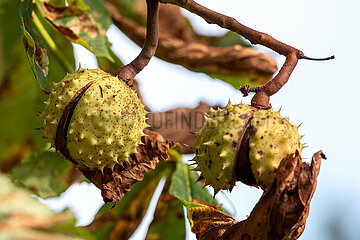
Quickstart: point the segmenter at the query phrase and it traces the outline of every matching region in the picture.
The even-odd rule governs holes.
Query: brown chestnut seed
[[[251,164],[249,156],[249,132],[250,132],[248,127],[242,139],[238,153],[235,162],[236,162],[235,169],[235,176],[237,181],[240,181],[250,186],[257,186],[257,181],[256,183],[255,177],[251,169]]]

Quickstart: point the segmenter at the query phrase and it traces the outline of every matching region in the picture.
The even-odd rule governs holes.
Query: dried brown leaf
[[[301,157],[297,151],[295,156],[290,155],[283,159],[278,169],[274,183],[265,190],[261,198],[247,219],[238,223],[232,222],[227,222],[231,225],[221,225],[217,226],[218,222],[224,221],[224,214],[216,212],[213,213],[208,210],[195,211],[197,215],[190,215],[189,219],[194,222],[192,225],[192,231],[196,233],[199,239],[205,239],[209,240],[214,239],[254,239],[289,240],[298,239],[304,230],[307,217],[309,213],[310,202],[316,188],[317,178],[320,169],[321,159],[326,157],[320,151],[313,155],[311,165],[302,161]]]
[[[112,202],[116,203],[122,199],[126,192],[130,191],[136,182],[142,180],[145,174],[155,168],[158,162],[166,160],[169,158],[168,151],[171,144],[163,139],[163,138],[160,134],[145,129],[144,131],[147,135],[142,137],[142,142],[145,144],[138,146],[137,151],[139,152],[130,156],[130,162],[126,162],[121,165],[119,164],[115,164],[114,169],[104,168],[103,172],[97,169],[92,170],[82,167],[80,169],[83,173],[94,185],[100,189],[104,202]]]
[[[165,4],[161,4],[159,11],[159,20],[160,18],[159,27],[159,31],[162,33],[167,33],[175,38],[180,39],[186,42],[196,42],[200,41],[201,37],[194,32],[190,24],[186,18],[181,14],[180,7],[173,5]]]
[[[110,25],[110,17],[107,12],[102,3],[98,1],[93,1],[89,6],[82,1],[70,1],[67,6],[57,6],[43,1],[40,6],[41,12],[46,20],[60,33],[66,37],[71,41],[79,44],[91,51],[98,57],[104,57],[113,62],[115,62],[111,55],[111,52],[108,47],[109,43],[106,35],[106,31]],[[91,6],[91,9],[88,7]]]
[[[206,103],[200,102],[198,106],[194,108],[187,108],[181,107],[170,110],[165,112],[151,113],[147,116],[150,118],[146,121],[151,127],[150,129],[159,133],[166,139],[181,144],[183,153],[192,153],[191,147],[195,144],[196,139],[193,133],[198,132],[201,128],[205,120],[204,115],[205,113],[209,113],[210,106]]]
[[[55,23],[54,21],[58,19],[63,18],[65,13],[71,7],[61,6],[55,6],[51,4],[45,2],[42,6],[42,10],[46,18],[53,24],[57,31],[58,31],[63,34],[69,38],[73,41],[75,41],[80,38],[79,37],[70,27],[65,27]]]
[[[277,66],[275,61],[270,57],[251,48],[246,48],[239,45],[221,48],[219,47],[212,47],[202,43],[196,42],[185,41],[166,32],[159,32],[159,44],[155,55],[164,60],[172,63],[181,65],[192,70],[220,75],[241,76],[254,74],[259,75],[257,79],[257,85],[260,85],[268,81],[270,76],[277,71]],[[141,47],[145,39],[145,28],[136,24],[132,20],[122,17],[118,12],[114,6],[108,3],[107,6],[112,15],[114,24],[131,39]],[[180,34],[171,32],[173,34]]]
[[[155,170],[146,174],[141,182],[136,183],[131,191],[127,193],[114,209],[110,210],[110,206],[104,205],[98,212],[93,222],[85,228],[100,239],[129,239],[137,229],[146,214],[153,195],[162,178],[168,176],[169,172],[174,168],[175,162],[171,161],[167,161],[157,166]]]
[[[228,229],[236,223],[236,221],[233,217],[229,216],[218,210],[214,207],[203,205],[201,206],[188,208],[188,217],[190,221],[190,224],[192,232],[195,233],[198,240],[202,240],[217,239],[223,235],[226,231]]]

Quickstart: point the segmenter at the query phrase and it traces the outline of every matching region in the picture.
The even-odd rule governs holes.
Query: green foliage
[[[74,58],[71,44],[64,40],[64,38],[55,33],[48,25],[47,27],[45,21],[39,13],[36,14],[33,8],[33,4],[31,0],[25,0],[20,5],[22,35],[27,57],[35,77],[42,88],[47,89],[52,87],[51,81],[57,82],[68,72],[73,70]]]
[[[40,131],[35,131],[35,128],[41,127],[42,121],[37,115],[37,111],[41,110],[39,104],[44,97],[44,95],[35,83],[32,72],[27,62],[21,38],[21,21],[20,17],[17,13],[19,8],[19,2],[7,0],[2,2],[2,6],[7,11],[1,11],[0,16],[0,23],[6,22],[7,24],[0,24],[0,52],[0,110],[1,114],[0,121],[0,164],[2,169],[8,170],[20,160],[27,157],[35,148],[43,143]]]
[[[156,169],[146,174],[144,179],[136,184],[114,208],[109,203],[100,209],[91,225],[85,228],[74,227],[75,219],[72,213],[68,211],[56,214],[30,196],[32,194],[44,198],[58,196],[76,181],[82,181],[75,166],[49,147],[43,138],[43,132],[35,129],[42,128],[43,120],[37,115],[45,109],[43,102],[49,97],[45,94],[53,87],[53,82],[59,82],[68,73],[74,71],[75,61],[72,43],[80,44],[95,54],[99,65],[104,71],[114,74],[124,65],[113,52],[105,33],[112,23],[111,17],[103,0],[69,0],[66,6],[64,0],[41,1],[23,0],[25,1],[0,0],[0,170],[9,174],[0,173],[0,201],[12,194],[19,195],[21,201],[2,205],[0,209],[0,224],[11,222],[11,214],[14,209],[25,214],[43,219],[44,223],[56,220],[53,224],[49,224],[40,229],[36,227],[24,230],[19,230],[18,235],[8,232],[0,232],[0,239],[12,239],[19,236],[25,236],[31,239],[97,239],[127,239],[135,232],[147,211],[155,190],[164,180],[165,184],[156,207],[155,213],[147,234],[147,239],[185,239],[185,222],[183,204],[187,207],[209,205],[224,211],[201,182],[196,182],[198,175],[190,166],[182,162],[182,155],[173,149],[169,151],[171,159],[158,165]],[[205,67],[187,66],[189,70],[202,72],[212,77],[220,79],[237,88],[239,84],[259,85],[267,81],[270,76],[247,72],[243,74],[223,73],[205,63]],[[146,26],[146,13],[143,0],[107,0],[115,5],[121,14],[141,26]],[[218,38],[202,36],[194,32],[189,22],[185,20],[187,25],[184,31],[191,34],[201,43],[210,47],[227,47],[237,44],[249,47],[238,35],[230,33]]]
[[[69,6],[55,6],[43,1],[37,0],[37,7],[42,14],[56,30],[65,36],[71,41],[79,44],[85,47],[89,50],[93,52],[96,56],[105,57],[114,62],[114,60],[108,50],[110,44],[106,36],[106,31],[112,23],[110,16],[102,0],[72,1],[69,2]]]
[[[22,19],[23,40],[27,56],[32,70],[34,74],[40,85],[44,88],[46,88],[46,77],[48,74],[48,68],[49,60],[46,51],[42,45],[42,43],[39,43],[37,35],[33,31],[33,27],[32,14],[33,10],[32,7],[33,5],[31,0],[26,0],[21,3],[20,7],[20,11]]]
[[[110,235],[114,236],[118,239],[128,239],[135,231],[141,222],[146,213],[153,194],[159,183],[162,178],[167,176],[170,172],[170,165],[165,163],[160,163],[154,171],[148,173],[141,182],[137,182],[130,192],[128,192],[125,196],[113,209],[111,204],[104,205],[97,214],[94,221],[89,227],[93,234],[98,239],[108,239]],[[97,223],[101,223],[101,226],[96,228]],[[96,226],[95,228],[92,232],[92,225]]]
[[[227,47],[237,45],[237,44],[246,47],[251,47],[251,45],[240,36],[237,34],[233,32],[230,31],[220,37],[215,37],[212,42],[211,45],[217,47]]]
[[[242,75],[236,76],[213,72],[207,72],[206,74],[213,78],[222,80],[223,81],[229,84],[238,90],[240,86],[249,85],[250,87],[254,87],[259,86],[266,83],[267,82],[271,79],[271,75],[259,75],[255,73],[249,73]]]
[[[31,157],[23,160],[12,169],[11,176],[14,181],[20,183],[33,192],[33,193],[42,198],[54,197],[59,195],[69,187],[72,183],[73,165],[58,153],[56,153],[54,149],[49,149],[49,145],[46,145],[46,147],[38,152],[34,153]],[[30,168],[32,172],[28,172]]]
[[[185,239],[185,220],[184,215],[183,206],[182,202],[176,199],[169,201],[168,195],[165,193],[160,196],[160,197],[155,214],[154,213],[154,218],[148,230],[147,239]]]
[[[172,177],[172,181],[170,186],[169,193],[179,199],[187,208],[194,205],[197,206],[200,204],[205,204],[213,206],[226,213],[229,213],[219,205],[216,199],[211,196],[206,188],[204,188],[202,182],[197,182],[198,176],[193,167],[190,166],[181,162],[177,162],[176,170]]]
[[[158,201],[156,209],[154,214],[154,218],[148,230],[147,239],[153,239],[151,240],[160,239],[185,239],[185,220],[184,216],[183,205],[181,201],[174,197],[169,194],[169,188],[171,181],[168,181],[172,178],[168,178],[168,180],[166,183]]]

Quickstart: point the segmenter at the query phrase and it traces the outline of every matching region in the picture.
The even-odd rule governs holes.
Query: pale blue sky
[[[288,116],[293,124],[303,123],[300,129],[300,135],[305,134],[304,141],[310,146],[303,151],[302,156],[310,160],[312,154],[321,149],[329,159],[323,162],[318,181],[318,186],[313,199],[306,229],[300,239],[305,240],[315,239],[320,240],[336,239],[328,235],[328,229],[335,229],[334,222],[338,221],[344,233],[339,239],[360,239],[360,230],[358,226],[360,219],[360,160],[357,153],[360,145],[359,108],[360,102],[358,98],[360,85],[359,81],[360,29],[360,2],[355,0],[336,1],[332,0],[307,0],[299,1],[277,0],[254,0],[250,1],[236,0],[217,1],[213,0],[202,0],[198,2],[212,9],[231,16],[250,27],[267,33],[280,40],[300,49],[308,56],[321,57],[336,55],[336,60],[325,62],[316,62],[301,60],[286,86],[270,100],[275,109],[282,107],[282,116]],[[251,97],[243,98],[241,94],[228,85],[216,80],[211,79],[203,74],[190,72],[181,67],[166,63],[156,58],[137,76],[143,97],[153,111],[162,111],[177,106],[196,106],[200,100],[213,104],[226,104],[229,98],[235,104],[241,101],[249,102]],[[81,188],[72,188],[72,192],[66,193],[60,202],[53,200],[49,201],[50,205],[59,210],[65,205],[73,207],[79,218],[79,224],[87,224],[101,203],[101,197],[98,190],[83,184]],[[260,196],[262,191],[247,187],[239,183],[231,193],[225,193],[231,200],[236,208],[236,216],[239,221],[248,215]],[[127,40],[119,31],[112,27],[108,33],[114,50],[125,63],[131,61],[139,52],[139,47]],[[217,35],[225,32],[218,27],[209,25],[201,19],[184,11],[194,25],[194,29],[204,34]],[[83,67],[93,68],[97,67],[91,55],[79,46],[76,51]],[[283,64],[284,58],[265,48],[259,46],[258,49],[273,56],[279,64]],[[88,206],[75,205],[81,199],[94,199]],[[220,194],[219,197],[230,210],[235,211]],[[141,232],[132,239],[141,239]],[[71,194],[78,191],[82,193],[75,196]]]

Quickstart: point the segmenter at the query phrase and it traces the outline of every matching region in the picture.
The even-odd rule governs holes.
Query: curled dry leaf
[[[237,34],[229,32],[222,36],[208,36],[202,35],[194,31],[190,22],[181,12],[181,8],[177,6],[169,4],[159,4],[159,31],[170,35],[175,38],[180,39],[186,42],[197,42],[214,46],[226,46],[238,44],[248,47],[251,46],[246,42]],[[120,15],[131,19],[139,25],[146,26],[146,2],[142,0],[125,1],[113,0],[106,0],[106,2],[115,6]]]
[[[164,140],[160,134],[145,129],[144,131],[147,135],[142,137],[143,145],[139,145],[137,148],[138,153],[130,155],[129,161],[122,164],[115,164],[114,169],[104,168],[103,172],[97,169],[91,170],[89,168],[81,167],[79,168],[83,173],[94,185],[100,189],[104,202],[112,202],[116,203],[122,199],[126,192],[130,191],[136,182],[142,180],[145,174],[151,170],[155,169],[156,165],[161,161],[167,160],[169,158],[168,151],[172,144]]]
[[[228,47],[212,47],[199,42],[185,41],[166,32],[160,32],[158,47],[155,56],[172,63],[181,65],[193,71],[203,72],[213,77],[230,76],[234,79],[251,76],[249,82],[245,82],[250,85],[261,85],[270,80],[273,73],[277,71],[277,66],[275,61],[270,57],[251,48],[246,48],[239,45]],[[107,7],[112,15],[113,21],[116,26],[138,45],[141,46],[145,39],[146,28],[138,25],[131,20],[121,16],[115,7],[107,2]],[[232,79],[230,80],[225,80],[237,88],[240,84],[244,85],[245,83]]]
[[[159,11],[159,17],[160,21],[159,24],[159,31],[170,35],[178,39],[180,39],[186,42],[196,42],[200,40],[201,36],[195,33],[187,19],[183,16],[180,10],[180,7],[173,5],[165,4],[161,4]]]
[[[116,208],[110,211],[110,206],[105,205],[99,210],[91,224],[86,227],[88,231],[97,236],[97,239],[106,239],[110,240],[121,239],[129,239],[136,230],[145,216],[154,193],[159,183],[159,182],[167,171],[167,167],[164,163],[162,166],[158,166],[155,171],[153,171],[146,175],[142,181],[137,183],[131,191],[125,195],[125,197],[117,204]]]
[[[198,240],[205,239],[209,240],[212,239],[217,239],[222,236],[227,229],[236,224],[236,220],[232,217],[218,210],[215,207],[204,205],[197,204],[192,206],[187,207],[187,212],[190,223],[191,230],[195,233]]]
[[[150,118],[146,121],[151,127],[150,129],[159,133],[166,139],[181,144],[183,153],[192,153],[191,147],[195,144],[196,139],[193,133],[198,132],[201,128],[205,120],[204,115],[205,113],[209,113],[210,106],[206,103],[200,102],[198,106],[194,108],[187,108],[181,107],[170,110],[165,112],[151,113],[147,116]]]
[[[194,211],[196,215],[192,214],[189,218],[192,225],[192,231],[196,233],[199,239],[261,239],[265,239],[277,240],[275,239],[291,240],[299,238],[304,230],[307,217],[309,213],[310,202],[316,188],[318,174],[320,169],[321,159],[326,156],[320,151],[313,155],[311,165],[302,161],[298,152],[293,156],[290,155],[283,159],[278,169],[275,181],[263,194],[261,198],[247,219],[243,221],[225,226],[221,225],[217,228],[214,224],[218,218],[222,221],[228,216],[218,211],[212,215],[207,211],[205,215],[202,211]],[[213,221],[207,220],[212,218]]]

